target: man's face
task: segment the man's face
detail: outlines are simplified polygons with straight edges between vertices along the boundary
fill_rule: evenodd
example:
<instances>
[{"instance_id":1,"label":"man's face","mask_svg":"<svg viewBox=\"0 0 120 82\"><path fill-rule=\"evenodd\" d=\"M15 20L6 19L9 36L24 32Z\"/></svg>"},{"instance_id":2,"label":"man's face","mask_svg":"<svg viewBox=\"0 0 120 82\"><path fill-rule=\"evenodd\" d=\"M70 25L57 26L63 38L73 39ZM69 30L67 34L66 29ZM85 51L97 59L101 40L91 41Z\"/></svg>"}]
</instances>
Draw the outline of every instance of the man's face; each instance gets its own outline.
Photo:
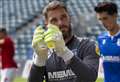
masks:
<instances>
[{"instance_id":1,"label":"man's face","mask_svg":"<svg viewBox=\"0 0 120 82\"><path fill-rule=\"evenodd\" d=\"M71 32L70 29L71 28L70 25L70 18L67 11L66 12L64 8L57 8L53 10L52 10L47 13L47 19L45 21L46 24L50 24L49 23L57 25L61 31L62 31L63 35L64 38L68 38L69 37Z\"/></svg>"},{"instance_id":2,"label":"man's face","mask_svg":"<svg viewBox=\"0 0 120 82\"><path fill-rule=\"evenodd\" d=\"M98 19L99 21L100 19L100 21L108 31L112 31L115 27L114 26L116 23L116 16L117 18L116 14L112 15L110 15L106 12L101 12L103 13L98 13L96 14Z\"/></svg>"}]
</instances>

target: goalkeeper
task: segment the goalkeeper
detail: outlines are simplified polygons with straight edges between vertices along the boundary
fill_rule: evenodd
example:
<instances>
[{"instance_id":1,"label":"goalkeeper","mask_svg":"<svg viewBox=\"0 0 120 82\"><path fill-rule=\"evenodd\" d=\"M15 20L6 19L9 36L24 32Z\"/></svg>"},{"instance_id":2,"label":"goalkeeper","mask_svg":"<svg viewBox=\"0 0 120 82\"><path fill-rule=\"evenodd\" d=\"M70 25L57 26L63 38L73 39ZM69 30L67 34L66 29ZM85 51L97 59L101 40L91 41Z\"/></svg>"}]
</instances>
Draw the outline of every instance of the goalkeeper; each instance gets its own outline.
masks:
<instances>
[{"instance_id":1,"label":"goalkeeper","mask_svg":"<svg viewBox=\"0 0 120 82\"><path fill-rule=\"evenodd\" d=\"M33 64L31 68L30 73L28 80L28 82L43 82L44 78L46 81L47 82L95 82L98 72L99 56L96 54L95 47L96 49L94 41L91 41L88 39L79 38L72 33L70 21L70 17L66 8L62 2L56 1L52 1L44 8L43 13L45 17L45 29L47 29L48 30L44 30L42 26L38 26L35 31L33 36L32 45L35 52L34 53Z\"/></svg>"}]
</instances>

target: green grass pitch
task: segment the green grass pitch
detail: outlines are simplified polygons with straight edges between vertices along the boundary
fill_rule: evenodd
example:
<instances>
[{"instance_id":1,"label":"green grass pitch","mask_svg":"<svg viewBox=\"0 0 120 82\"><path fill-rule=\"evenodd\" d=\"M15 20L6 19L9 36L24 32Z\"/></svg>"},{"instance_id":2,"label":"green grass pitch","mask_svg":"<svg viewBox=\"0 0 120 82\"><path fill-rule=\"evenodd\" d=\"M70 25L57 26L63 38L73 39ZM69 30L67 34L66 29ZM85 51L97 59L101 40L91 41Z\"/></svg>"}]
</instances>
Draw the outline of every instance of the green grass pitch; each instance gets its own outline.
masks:
<instances>
[{"instance_id":1,"label":"green grass pitch","mask_svg":"<svg viewBox=\"0 0 120 82\"><path fill-rule=\"evenodd\" d=\"M14 82L27 82L27 80L19 77L15 78ZM103 82L103 79L97 79L97 81L95 82Z\"/></svg>"}]
</instances>

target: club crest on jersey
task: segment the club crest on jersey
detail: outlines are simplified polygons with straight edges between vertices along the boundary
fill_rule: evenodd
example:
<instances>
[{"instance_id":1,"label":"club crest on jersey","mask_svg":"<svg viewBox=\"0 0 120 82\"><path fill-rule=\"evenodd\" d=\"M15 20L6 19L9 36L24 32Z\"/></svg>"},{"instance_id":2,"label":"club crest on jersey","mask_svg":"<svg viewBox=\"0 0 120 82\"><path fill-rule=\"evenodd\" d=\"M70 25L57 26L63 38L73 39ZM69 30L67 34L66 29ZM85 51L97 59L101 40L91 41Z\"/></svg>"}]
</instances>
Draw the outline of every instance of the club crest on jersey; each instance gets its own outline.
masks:
<instances>
[{"instance_id":1,"label":"club crest on jersey","mask_svg":"<svg viewBox=\"0 0 120 82\"><path fill-rule=\"evenodd\" d=\"M120 39L117 40L117 45L120 46Z\"/></svg>"},{"instance_id":2,"label":"club crest on jersey","mask_svg":"<svg viewBox=\"0 0 120 82\"><path fill-rule=\"evenodd\" d=\"M104 45L106 42L105 38L104 40L103 38L102 44Z\"/></svg>"}]
</instances>

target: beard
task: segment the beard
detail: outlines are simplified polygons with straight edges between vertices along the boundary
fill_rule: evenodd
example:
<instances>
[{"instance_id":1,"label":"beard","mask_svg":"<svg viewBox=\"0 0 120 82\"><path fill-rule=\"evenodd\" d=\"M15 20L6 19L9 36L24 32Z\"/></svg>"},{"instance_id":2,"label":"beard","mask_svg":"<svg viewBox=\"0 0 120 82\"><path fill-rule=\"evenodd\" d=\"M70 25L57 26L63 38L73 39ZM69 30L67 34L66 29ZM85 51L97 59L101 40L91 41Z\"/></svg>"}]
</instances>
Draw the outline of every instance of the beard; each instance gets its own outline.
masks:
<instances>
[{"instance_id":1,"label":"beard","mask_svg":"<svg viewBox=\"0 0 120 82\"><path fill-rule=\"evenodd\" d=\"M63 36L64 40L68 38L72 35L72 30L70 25L68 26L62 25L60 28L61 31Z\"/></svg>"}]
</instances>

